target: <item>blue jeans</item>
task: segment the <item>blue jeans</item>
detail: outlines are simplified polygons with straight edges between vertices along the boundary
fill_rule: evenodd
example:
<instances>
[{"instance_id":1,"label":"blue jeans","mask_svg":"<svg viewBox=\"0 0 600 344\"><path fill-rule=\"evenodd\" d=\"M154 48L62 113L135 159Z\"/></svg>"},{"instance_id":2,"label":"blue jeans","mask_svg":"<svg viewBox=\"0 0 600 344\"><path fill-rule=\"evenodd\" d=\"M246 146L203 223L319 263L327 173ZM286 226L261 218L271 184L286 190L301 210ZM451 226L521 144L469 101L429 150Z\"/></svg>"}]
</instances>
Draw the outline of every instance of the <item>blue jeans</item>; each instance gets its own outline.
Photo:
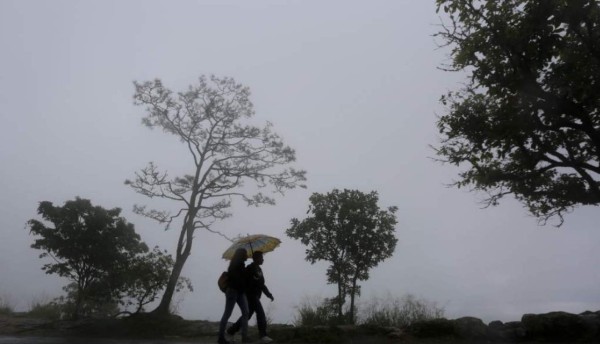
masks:
<instances>
[{"instance_id":1,"label":"blue jeans","mask_svg":"<svg viewBox=\"0 0 600 344\"><path fill-rule=\"evenodd\" d=\"M229 319L232 313L234 307L237 302L242 314L241 319L241 330L242 338L247 338L248 322L248 315L249 313L247 300L245 294L234 289L228 288L225 293L226 299L225 309L222 317L220 322L219 331L219 338L225 338L225 330Z\"/></svg>"},{"instance_id":2,"label":"blue jeans","mask_svg":"<svg viewBox=\"0 0 600 344\"><path fill-rule=\"evenodd\" d=\"M254 313L256 313L257 325L260 338L267 336L266 327L267 327L266 316L262 305L259 296L250 294L251 295L247 295L249 308L249 313L247 319L250 319ZM236 332L240 329L242 325L243 317L240 317L232 326L232 331Z\"/></svg>"}]
</instances>

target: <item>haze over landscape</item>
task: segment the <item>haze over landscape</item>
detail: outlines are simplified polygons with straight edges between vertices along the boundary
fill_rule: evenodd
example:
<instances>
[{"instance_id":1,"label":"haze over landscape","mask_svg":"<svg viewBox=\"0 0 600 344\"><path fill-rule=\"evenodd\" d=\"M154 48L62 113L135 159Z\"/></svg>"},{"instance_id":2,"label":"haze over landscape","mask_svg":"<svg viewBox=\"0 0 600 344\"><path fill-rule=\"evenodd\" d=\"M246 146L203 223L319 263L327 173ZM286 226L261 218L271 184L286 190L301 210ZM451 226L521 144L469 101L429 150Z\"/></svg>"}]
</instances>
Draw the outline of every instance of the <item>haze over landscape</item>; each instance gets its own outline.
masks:
<instances>
[{"instance_id":1,"label":"haze over landscape","mask_svg":"<svg viewBox=\"0 0 600 344\"><path fill-rule=\"evenodd\" d=\"M133 204L158 204L133 192L123 183L151 160L173 175L187 173L191 163L187 149L173 137L141 125L143 109L133 105L133 82L160 78L171 90L184 90L201 75L229 76L251 88L257 123L273 122L274 130L297 152L296 166L307 171L307 189L296 189L277 197L277 205L250 208L239 202L233 206L234 216L213 227L229 237L259 232L281 238L281 247L265 256L264 273L276 302L264 301L274 323L293 323L296 308L303 300L335 296L335 287L326 283L326 263L311 265L303 259L305 247L284 235L292 217L305 218L310 194L345 188L379 192L381 207L398 206L397 245L395 255L372 270L370 279L362 284L361 301L410 293L444 306L447 317L476 316L487 322L518 320L522 314L561 310L575 313L600 309L598 257L600 213L594 207L580 207L567 216L563 227L540 226L518 202L507 198L499 206L482 209L483 195L448 187L461 169L434 161L434 146L440 142L435 119L445 111L439 102L440 95L459 87L465 75L439 70L449 54L432 36L442 20L433 1L155 1L31 1L1 0L0 5L0 147L0 183L0 296L14 304L17 310L26 310L34 299L59 297L66 280L44 274L25 223L36 216L37 203L47 200L59 205L78 196L106 208L120 207L146 243L173 251L179 228L164 231L159 224L132 213ZM228 263L220 257L230 243L220 235L198 230L192 253L182 274L191 279L196 291L174 297L178 311L184 318L216 320L221 317L224 299L215 282Z\"/></svg>"}]
</instances>

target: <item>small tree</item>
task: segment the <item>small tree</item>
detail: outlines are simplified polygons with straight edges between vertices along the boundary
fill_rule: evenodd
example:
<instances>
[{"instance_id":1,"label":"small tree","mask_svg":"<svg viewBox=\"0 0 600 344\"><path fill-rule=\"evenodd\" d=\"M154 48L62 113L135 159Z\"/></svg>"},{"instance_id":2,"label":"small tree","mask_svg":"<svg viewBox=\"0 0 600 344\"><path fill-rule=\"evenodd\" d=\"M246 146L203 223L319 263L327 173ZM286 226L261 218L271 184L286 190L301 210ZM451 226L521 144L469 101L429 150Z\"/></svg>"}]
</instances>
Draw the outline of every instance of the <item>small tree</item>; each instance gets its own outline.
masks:
<instances>
[{"instance_id":1,"label":"small tree","mask_svg":"<svg viewBox=\"0 0 600 344\"><path fill-rule=\"evenodd\" d=\"M144 307L148 304L153 302L157 299L159 294L165 287L169 279L170 273L174 263L171 256L157 247L152 251L137 257L131 261L125 277L125 283L121 303L125 305L134 307L133 313L138 313L145 310ZM186 289L194 291L190 280L184 277L180 277L176 286L176 292Z\"/></svg>"},{"instance_id":2,"label":"small tree","mask_svg":"<svg viewBox=\"0 0 600 344\"><path fill-rule=\"evenodd\" d=\"M75 318L96 313L106 305L111 305L112 311L123 296L124 291L127 286L131 289L136 284L147 285L151 275L136 273L135 266L143 266L158 273L170 268L170 257L154 252L148 254L148 247L142 242L133 225L120 216L121 210L117 208L107 210L98 206L93 206L89 200L78 197L74 200L65 202L64 206L55 206L49 201L40 202L38 212L45 221L52 223L54 227L48 226L43 222L33 219L27 221L31 234L39 236L30 247L43 251L39 258L48 257L52 258L52 262L46 264L41 268L48 274L54 274L72 281L66 289L68 302L73 305L71 315ZM156 293L155 288L164 287L168 279L152 278L153 288L149 288L149 292Z\"/></svg>"},{"instance_id":3,"label":"small tree","mask_svg":"<svg viewBox=\"0 0 600 344\"><path fill-rule=\"evenodd\" d=\"M332 262L327 271L328 283L337 284L338 294L336 298L338 317L343 318L343 306L347 295L351 299L349 319L353 323L355 319L355 296L360 295L360 287L357 282L369 279L369 270L393 254L397 241L394 235L396 220L395 213L398 207L390 207L386 210L381 210L377 204L379 195L374 191L366 194L356 190L348 190L340 191L335 188L332 192L325 194L314 193L309 200L311 204L309 208L310 216L301 221L295 218L291 220L291 227L286 230L286 234L292 238L298 239L305 245L309 246L306 251L306 260L313 264L317 261L322 260Z\"/></svg>"},{"instance_id":4,"label":"small tree","mask_svg":"<svg viewBox=\"0 0 600 344\"><path fill-rule=\"evenodd\" d=\"M254 115L249 89L229 78L206 77L201 76L197 85L190 86L187 91L175 94L164 86L159 79L135 84L134 104L145 106L147 111L142 123L151 128L158 128L177 137L189 152L193 167L189 173L179 177L169 177L166 172L162 172L152 163L137 173L135 180L125 182L137 192L152 198L162 198L176 202L178 209L174 214L163 210L148 209L144 206L134 206L135 212L164 224L167 230L175 218L183 217L177 242L174 265L166 288L160 303L153 312L160 315L166 315L182 269L191 252L195 229L211 230L213 222L232 216L229 210L233 198L241 198L249 205L275 204L275 199L260 192L252 194L250 189L244 188L244 183L250 181L260 189L270 185L279 193L299 186L304 187L305 172L285 167L295 160L295 151L286 146L278 135L272 132L270 123L261 128L243 122Z\"/></svg>"},{"instance_id":5,"label":"small tree","mask_svg":"<svg viewBox=\"0 0 600 344\"><path fill-rule=\"evenodd\" d=\"M521 202L543 223L557 215L562 225L564 213L580 205L600 205L600 86L600 3L596 0L437 0L438 9L447 13L451 21L437 34L451 50L450 70L462 70L468 72L468 81L462 89L448 93L441 101L449 110L437 122L443 141L437 152L443 161L466 167L455 184L459 187L468 186L488 193L487 205L495 205L503 196L512 194Z\"/></svg>"},{"instance_id":6,"label":"small tree","mask_svg":"<svg viewBox=\"0 0 600 344\"><path fill-rule=\"evenodd\" d=\"M65 316L69 316L76 319L81 317L86 318L105 318L120 314L118 297L109 293L104 283L100 282L95 282L90 284L85 292L85 298L80 297L82 296L77 283L72 282L62 288L65 293L53 301Z\"/></svg>"}]
</instances>

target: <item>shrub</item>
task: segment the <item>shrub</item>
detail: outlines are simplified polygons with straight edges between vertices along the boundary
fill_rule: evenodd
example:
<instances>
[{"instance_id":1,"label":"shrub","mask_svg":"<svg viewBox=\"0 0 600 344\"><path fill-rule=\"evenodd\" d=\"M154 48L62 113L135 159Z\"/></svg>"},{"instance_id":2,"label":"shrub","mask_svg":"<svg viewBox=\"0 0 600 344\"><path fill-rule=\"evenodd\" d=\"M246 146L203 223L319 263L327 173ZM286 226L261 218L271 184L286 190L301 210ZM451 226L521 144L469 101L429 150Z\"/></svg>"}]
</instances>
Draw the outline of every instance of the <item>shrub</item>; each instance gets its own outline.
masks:
<instances>
[{"instance_id":1,"label":"shrub","mask_svg":"<svg viewBox=\"0 0 600 344\"><path fill-rule=\"evenodd\" d=\"M0 296L0 315L10 315L14 313L14 306L7 297L4 297Z\"/></svg>"},{"instance_id":2,"label":"shrub","mask_svg":"<svg viewBox=\"0 0 600 344\"><path fill-rule=\"evenodd\" d=\"M333 299L324 299L316 301L305 298L297 308L297 313L293 325L300 326L336 325L360 323L358 324L380 327L397 327L404 328L416 322L442 318L444 315L445 310L434 302L423 299L418 299L413 295L409 294L403 297L394 297L390 295L386 297L380 298L376 297L358 307L356 311L357 321L350 320L350 313L347 309L343 316L340 318L337 313L337 302Z\"/></svg>"},{"instance_id":3,"label":"shrub","mask_svg":"<svg viewBox=\"0 0 600 344\"><path fill-rule=\"evenodd\" d=\"M401 298L389 296L384 298L375 298L362 307L358 317L361 324L386 327L390 326L399 327L406 327L416 322L420 321L443 318L445 310L441 307L438 307L436 303L422 299L418 299L413 295L409 294Z\"/></svg>"},{"instance_id":4,"label":"shrub","mask_svg":"<svg viewBox=\"0 0 600 344\"><path fill-rule=\"evenodd\" d=\"M78 312L76 312L77 307L77 300L79 291L77 286L74 282L62 287L66 294L57 298L53 301L60 307L65 316L71 319L84 318L106 318L114 316L120 312L118 303L109 295L102 295L106 297L87 297L84 301L80 303ZM77 314L77 317L73 316Z\"/></svg>"},{"instance_id":5,"label":"shrub","mask_svg":"<svg viewBox=\"0 0 600 344\"><path fill-rule=\"evenodd\" d=\"M336 312L337 304L330 299L323 299L320 301L315 302L305 298L297 308L297 314L293 325L301 326L336 325L342 323L342 319L339 318Z\"/></svg>"},{"instance_id":6,"label":"shrub","mask_svg":"<svg viewBox=\"0 0 600 344\"><path fill-rule=\"evenodd\" d=\"M31 317L36 318L52 320L57 320L61 319L64 313L64 307L56 301L48 301L44 298L33 301L30 306L30 310L28 311L27 315Z\"/></svg>"}]
</instances>

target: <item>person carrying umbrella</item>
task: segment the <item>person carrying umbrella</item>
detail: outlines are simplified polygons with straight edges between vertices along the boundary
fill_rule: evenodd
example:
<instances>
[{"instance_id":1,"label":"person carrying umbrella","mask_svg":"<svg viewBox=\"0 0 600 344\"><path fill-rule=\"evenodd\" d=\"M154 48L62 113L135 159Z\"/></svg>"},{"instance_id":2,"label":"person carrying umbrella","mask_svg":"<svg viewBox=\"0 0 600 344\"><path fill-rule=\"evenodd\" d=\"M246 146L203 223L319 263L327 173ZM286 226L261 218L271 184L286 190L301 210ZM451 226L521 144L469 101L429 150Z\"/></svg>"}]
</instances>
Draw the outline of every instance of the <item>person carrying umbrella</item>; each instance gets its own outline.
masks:
<instances>
[{"instance_id":1,"label":"person carrying umbrella","mask_svg":"<svg viewBox=\"0 0 600 344\"><path fill-rule=\"evenodd\" d=\"M223 259L232 259L233 253L242 248L246 250L247 254L252 256L254 262L249 265L245 270L247 288L246 292L250 309L248 320L253 313L257 313L257 324L262 343L269 343L273 340L267 336L266 327L266 316L263 308L260 302L260 298L263 292L273 301L273 296L265 285L264 277L260 265L264 263L263 253L271 252L280 245L281 241L277 238L262 234L254 234L236 239L233 243L223 254ZM234 325L227 330L228 334L232 335L240 329L241 326L243 332L243 323L244 319L240 318Z\"/></svg>"},{"instance_id":2,"label":"person carrying umbrella","mask_svg":"<svg viewBox=\"0 0 600 344\"><path fill-rule=\"evenodd\" d=\"M248 301L249 309L248 318L244 319L242 315L227 331L228 334L233 336L243 326L243 322L251 318L254 313L256 313L257 325L261 343L269 343L273 341L267 334L266 330L267 326L266 316L260 299L263 292L272 301L274 301L274 297L265 284L264 276L260 266L264 263L263 251L254 251L252 255L253 263L249 264L245 269L246 285L246 294Z\"/></svg>"},{"instance_id":3,"label":"person carrying umbrella","mask_svg":"<svg viewBox=\"0 0 600 344\"><path fill-rule=\"evenodd\" d=\"M239 248L234 253L228 268L228 284L225 292L226 298L225 310L221 319L218 334L218 344L230 344L225 338L225 329L236 302L241 310L242 315L239 320L241 329L243 343L249 343L253 341L247 336L248 326L248 318L249 313L247 299L245 294L247 281L245 271L244 264L247 258L247 251L243 248Z\"/></svg>"}]
</instances>

